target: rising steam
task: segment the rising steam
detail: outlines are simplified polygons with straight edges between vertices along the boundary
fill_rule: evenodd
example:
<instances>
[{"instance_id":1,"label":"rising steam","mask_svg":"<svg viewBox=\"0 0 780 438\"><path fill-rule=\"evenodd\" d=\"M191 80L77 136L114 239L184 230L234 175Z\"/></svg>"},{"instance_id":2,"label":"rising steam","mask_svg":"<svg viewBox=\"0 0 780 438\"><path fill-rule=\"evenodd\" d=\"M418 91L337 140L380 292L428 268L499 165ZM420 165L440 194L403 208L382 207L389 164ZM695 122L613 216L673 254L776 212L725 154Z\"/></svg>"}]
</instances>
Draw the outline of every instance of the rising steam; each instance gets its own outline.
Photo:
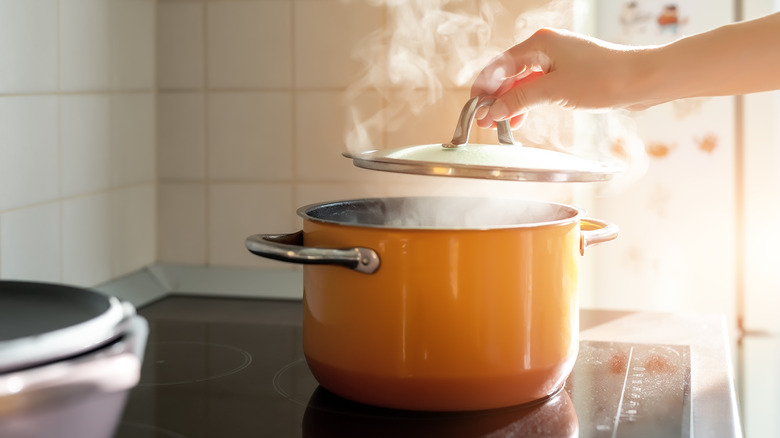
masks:
<instances>
[{"instance_id":1,"label":"rising steam","mask_svg":"<svg viewBox=\"0 0 780 438\"><path fill-rule=\"evenodd\" d=\"M528 11L515 18L513 35L495 35L497 16L505 19L508 14L500 0L487 0L473 3L454 0L369 0L370 5L385 8L387 20L386 25L358 43L354 55L364 67L363 75L348 89L348 100L353 101L367 90L378 91L386 102L384 109L378 114L361 114L352 106L352 126L346 143L350 152L357 152L371 148L366 131L378 127L387 130L397 130L404 125L404 119L418 114L427 107L439 101L445 88L468 89L476 73L492 58L513 43L527 37L540 26L565 26L568 21L567 14L554 2L545 2L545 7Z\"/></svg>"},{"instance_id":2,"label":"rising steam","mask_svg":"<svg viewBox=\"0 0 780 438\"><path fill-rule=\"evenodd\" d=\"M371 148L366 131L372 129L398 130L404 123L404 119L419 114L424 108L441 100L444 87L465 87L477 72L498 50L490 47L495 9L499 5L490 1L480 2L478 9L473 3L471 11L464 10L460 2L449 0L368 0L374 7L385 7L387 18L386 26L370 35L357 46L355 55L365 67L362 77L348 89L348 100L353 101L367 90L378 91L386 104L378 114L361 114L352 106L352 126L347 139L348 150L358 152Z\"/></svg>"},{"instance_id":3,"label":"rising steam","mask_svg":"<svg viewBox=\"0 0 780 438\"><path fill-rule=\"evenodd\" d=\"M541 26L572 28L573 14L570 1L527 1L522 3L498 0L482 0L478 2L455 0L363 0L376 7L385 9L386 25L357 44L354 55L364 67L361 77L347 90L347 98L351 111L346 141L348 150L353 153L382 148L388 145L372 143L369 132L392 132L407 126L408 121L441 100L445 89L468 90L474 77L492 58L513 44L527 38ZM599 160L628 162L643 157L643 144L624 131L619 139L607 137L614 134L623 116L600 115L596 126L610 126L588 138L593 141L583 151L581 138L572 111L554 106L544 106L533 110L521 129L515 132L515 138L523 144L575 153ZM382 99L381 110L375 113L363 113L353 104L367 91L378 92ZM621 154L615 154L615 142L621 142ZM526 8L521 11L507 11L509 4L513 9ZM496 139L493 133L482 137L489 138ZM452 120L453 129L457 120Z\"/></svg>"}]
</instances>

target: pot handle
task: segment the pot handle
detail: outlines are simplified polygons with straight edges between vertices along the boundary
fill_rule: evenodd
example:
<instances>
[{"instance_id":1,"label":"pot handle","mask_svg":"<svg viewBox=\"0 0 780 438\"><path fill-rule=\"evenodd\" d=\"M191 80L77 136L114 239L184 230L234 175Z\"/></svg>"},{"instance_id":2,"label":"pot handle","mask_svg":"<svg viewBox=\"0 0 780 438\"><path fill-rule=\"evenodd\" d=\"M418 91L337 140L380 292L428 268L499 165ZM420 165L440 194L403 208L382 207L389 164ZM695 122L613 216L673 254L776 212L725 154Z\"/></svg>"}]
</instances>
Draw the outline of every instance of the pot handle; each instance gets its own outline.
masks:
<instances>
[{"instance_id":1,"label":"pot handle","mask_svg":"<svg viewBox=\"0 0 780 438\"><path fill-rule=\"evenodd\" d=\"M303 246L303 230L294 233L277 235L267 234L260 234L249 236L245 242L246 248L251 252L259 256L280 261L303 264L321 264L342 266L363 273L372 274L380 267L380 260L378 254L373 249L358 247L340 249L307 247Z\"/></svg>"},{"instance_id":2,"label":"pot handle","mask_svg":"<svg viewBox=\"0 0 780 438\"><path fill-rule=\"evenodd\" d=\"M597 244L611 241L617 238L619 230L618 226L601 220L590 218L583 218L580 222L581 231L580 248L581 255L584 255L585 248Z\"/></svg>"}]
</instances>

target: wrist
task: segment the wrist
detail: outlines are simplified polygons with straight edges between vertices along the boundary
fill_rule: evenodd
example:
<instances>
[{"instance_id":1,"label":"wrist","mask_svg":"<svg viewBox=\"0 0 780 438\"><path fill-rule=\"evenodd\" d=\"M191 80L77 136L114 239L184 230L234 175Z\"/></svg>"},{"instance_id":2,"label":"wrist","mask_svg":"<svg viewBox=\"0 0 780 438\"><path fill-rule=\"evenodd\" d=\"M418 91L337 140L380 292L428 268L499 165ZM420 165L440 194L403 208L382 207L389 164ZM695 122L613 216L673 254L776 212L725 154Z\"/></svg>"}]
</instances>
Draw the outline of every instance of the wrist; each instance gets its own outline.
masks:
<instances>
[{"instance_id":1,"label":"wrist","mask_svg":"<svg viewBox=\"0 0 780 438\"><path fill-rule=\"evenodd\" d=\"M669 55L666 53L668 46L655 46L635 49L628 55L629 64L627 68L629 80L625 87L632 92L627 97L629 107L648 107L658 103L666 102L681 97L675 89L679 84L681 78L672 76L669 66ZM671 77L676 79L670 82Z\"/></svg>"}]
</instances>

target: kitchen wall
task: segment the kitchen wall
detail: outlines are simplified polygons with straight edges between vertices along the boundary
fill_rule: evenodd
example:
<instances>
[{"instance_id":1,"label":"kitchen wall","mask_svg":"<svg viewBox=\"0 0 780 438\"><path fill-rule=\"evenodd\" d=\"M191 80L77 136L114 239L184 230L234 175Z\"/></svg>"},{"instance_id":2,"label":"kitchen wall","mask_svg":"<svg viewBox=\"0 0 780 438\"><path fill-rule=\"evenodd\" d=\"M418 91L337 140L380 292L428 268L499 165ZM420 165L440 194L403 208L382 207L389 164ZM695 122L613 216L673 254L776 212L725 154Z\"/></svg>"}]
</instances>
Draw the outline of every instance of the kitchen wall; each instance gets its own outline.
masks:
<instances>
[{"instance_id":1,"label":"kitchen wall","mask_svg":"<svg viewBox=\"0 0 780 438\"><path fill-rule=\"evenodd\" d=\"M457 38L487 35L478 54L472 53L472 71L532 28L515 22L526 11L535 10L536 24L571 25L570 2L562 2L557 11L537 7L549 2L478 1L448 2L436 1L395 3L332 0L159 1L157 18L159 227L158 260L168 263L218 266L292 268L283 263L257 258L246 251L242 242L249 234L292 232L300 227L294 210L309 203L355 197L438 193L553 192L556 197L571 199L572 187L541 188L537 186L435 178L388 174L358 169L343 156L354 117L367 122L359 148L367 149L441 142L450 140L460 110L468 97L470 83L447 73L448 65L423 65L432 58L414 59L427 53L454 60L448 51L463 44ZM408 56L397 71L388 59L400 52ZM408 79L406 67L425 79L419 84Z\"/></svg>"},{"instance_id":2,"label":"kitchen wall","mask_svg":"<svg viewBox=\"0 0 780 438\"><path fill-rule=\"evenodd\" d=\"M154 262L156 253L155 80L155 2L150 0L1 0L0 5L0 278L62 282L91 286L125 274Z\"/></svg>"},{"instance_id":3,"label":"kitchen wall","mask_svg":"<svg viewBox=\"0 0 780 438\"><path fill-rule=\"evenodd\" d=\"M625 187L609 187L601 193L597 207L600 213L618 222L622 228L622 236L614 245L606 246L598 253L599 307L700 311L724 313L732 325L736 324L737 257L737 177L736 110L734 97L679 100L628 115L644 144L648 163L642 178ZM735 9L731 1L688 0L677 5L676 26L659 25L658 17L668 9L668 3L660 0L636 2L629 15L626 4L616 3L598 7L598 37L615 42L635 45L668 43L686 35L705 31L733 22Z\"/></svg>"},{"instance_id":4,"label":"kitchen wall","mask_svg":"<svg viewBox=\"0 0 780 438\"><path fill-rule=\"evenodd\" d=\"M244 237L257 232L292 232L300 226L294 209L307 203L353 197L420 194L523 194L555 200L572 202L578 189L570 187L442 179L386 174L357 169L342 155L355 117L366 122L356 147L364 149L448 141L461 108L468 97L469 76L502 49L542 25L572 27L571 1L410 1L415 13L395 2L324 0L187 1L179 0L0 0L0 278L57 281L85 286L100 284L157 262L201 266L296 268L251 256L243 247ZM395 63L426 79L423 84L397 77L372 78L392 51L425 59L449 57L448 63L426 66ZM570 136L571 116L555 115L565 123L555 129L557 136ZM490 132L474 132L474 141L495 142ZM421 48L419 42L434 39L437 45ZM469 49L460 55L447 52L461 46Z\"/></svg>"}]
</instances>

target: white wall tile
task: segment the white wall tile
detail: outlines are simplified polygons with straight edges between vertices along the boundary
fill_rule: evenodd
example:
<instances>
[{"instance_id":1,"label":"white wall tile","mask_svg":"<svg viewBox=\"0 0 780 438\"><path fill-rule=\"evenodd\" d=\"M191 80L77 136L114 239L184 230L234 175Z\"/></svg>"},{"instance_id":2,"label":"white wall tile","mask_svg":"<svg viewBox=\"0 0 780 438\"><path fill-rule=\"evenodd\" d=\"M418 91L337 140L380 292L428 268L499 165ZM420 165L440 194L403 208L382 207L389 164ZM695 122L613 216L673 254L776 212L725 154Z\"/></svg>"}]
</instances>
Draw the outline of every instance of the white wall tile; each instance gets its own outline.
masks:
<instances>
[{"instance_id":1,"label":"white wall tile","mask_svg":"<svg viewBox=\"0 0 780 438\"><path fill-rule=\"evenodd\" d=\"M362 67L353 57L355 45L363 42L368 35L383 28L383 9L371 6L369 2L345 2L338 0L304 0L295 2L294 20L295 85L299 87L345 87L353 83Z\"/></svg>"},{"instance_id":2,"label":"white wall tile","mask_svg":"<svg viewBox=\"0 0 780 438\"><path fill-rule=\"evenodd\" d=\"M225 265L229 266L291 268L292 265L258 257L248 252L244 244L245 238L254 234L283 233L292 232L294 227L292 197L292 187L286 184L211 184L209 188L209 260L212 265Z\"/></svg>"},{"instance_id":3,"label":"white wall tile","mask_svg":"<svg viewBox=\"0 0 780 438\"><path fill-rule=\"evenodd\" d=\"M157 65L157 84L161 89L180 88L198 88L203 86L205 76L204 37L204 4L200 2L187 2L175 3L158 3L157 10Z\"/></svg>"},{"instance_id":4,"label":"white wall tile","mask_svg":"<svg viewBox=\"0 0 780 438\"><path fill-rule=\"evenodd\" d=\"M5 0L0 3L0 93L46 92L56 90L58 86L58 29L57 0Z\"/></svg>"},{"instance_id":5,"label":"white wall tile","mask_svg":"<svg viewBox=\"0 0 780 438\"><path fill-rule=\"evenodd\" d=\"M239 93L209 93L207 108L208 140L207 146L208 174L211 178L224 179L243 179L267 181L289 180L292 175L292 110L291 93L281 92L265 92Z\"/></svg>"},{"instance_id":6,"label":"white wall tile","mask_svg":"<svg viewBox=\"0 0 780 438\"><path fill-rule=\"evenodd\" d=\"M66 91L97 90L107 90L110 84L110 48L111 30L109 20L109 2L102 0L68 0L59 3L60 9L60 89Z\"/></svg>"},{"instance_id":7,"label":"white wall tile","mask_svg":"<svg viewBox=\"0 0 780 438\"><path fill-rule=\"evenodd\" d=\"M296 174L297 180L308 181L350 181L371 180L376 173L353 167L352 161L342 156L347 150L348 138L360 138L354 147L366 150L382 148L381 101L379 94L374 92L367 93L354 101L348 103L344 93L333 91L301 91L296 94L296 113L295 126L305 128L295 130ZM359 128L351 122L356 115L360 120L372 118L380 123L373 123L368 120L360 125L362 135L353 137L349 131Z\"/></svg>"},{"instance_id":8,"label":"white wall tile","mask_svg":"<svg viewBox=\"0 0 780 438\"><path fill-rule=\"evenodd\" d=\"M155 87L155 20L156 6L155 2L147 0L124 0L110 2L111 48L111 82L115 89L126 90L149 90Z\"/></svg>"},{"instance_id":9,"label":"white wall tile","mask_svg":"<svg viewBox=\"0 0 780 438\"><path fill-rule=\"evenodd\" d=\"M111 241L112 277L117 277L139 269L154 262L156 258L156 193L154 184L150 183L111 191Z\"/></svg>"},{"instance_id":10,"label":"white wall tile","mask_svg":"<svg viewBox=\"0 0 780 438\"><path fill-rule=\"evenodd\" d=\"M61 277L60 266L60 205L54 202L0 214L0 278L52 282L60 281Z\"/></svg>"},{"instance_id":11,"label":"white wall tile","mask_svg":"<svg viewBox=\"0 0 780 438\"><path fill-rule=\"evenodd\" d=\"M0 211L32 204L56 199L59 194L58 107L58 98L54 96L27 96L25 97L0 97Z\"/></svg>"},{"instance_id":12,"label":"white wall tile","mask_svg":"<svg viewBox=\"0 0 780 438\"><path fill-rule=\"evenodd\" d=\"M157 135L157 161L158 177L162 178L183 179L202 179L205 175L205 95L201 93L159 93L157 100L158 122Z\"/></svg>"},{"instance_id":13,"label":"white wall tile","mask_svg":"<svg viewBox=\"0 0 780 438\"><path fill-rule=\"evenodd\" d=\"M60 97L61 167L61 195L67 197L107 189L110 184L110 151L109 128L109 99L107 95L70 95Z\"/></svg>"},{"instance_id":14,"label":"white wall tile","mask_svg":"<svg viewBox=\"0 0 780 438\"><path fill-rule=\"evenodd\" d=\"M112 183L114 187L137 183L154 181L156 176L156 154L155 150L156 136L156 112L155 97L153 93L117 93L110 96L110 132L112 163Z\"/></svg>"},{"instance_id":15,"label":"white wall tile","mask_svg":"<svg viewBox=\"0 0 780 438\"><path fill-rule=\"evenodd\" d=\"M87 287L154 262L156 253L156 175L155 28L156 2L151 0L1 0L0 5L0 94L41 93L36 96L0 97L0 276L74 283ZM133 91L123 95L115 90Z\"/></svg>"},{"instance_id":16,"label":"white wall tile","mask_svg":"<svg viewBox=\"0 0 780 438\"><path fill-rule=\"evenodd\" d=\"M91 287L111 279L111 263L110 196L106 193L70 199L62 201L62 279L64 283L87 287Z\"/></svg>"},{"instance_id":17,"label":"white wall tile","mask_svg":"<svg viewBox=\"0 0 780 438\"><path fill-rule=\"evenodd\" d=\"M207 3L207 23L208 83L210 87L289 87L291 83L292 64L291 21L291 1L275 1L250 2L246 1Z\"/></svg>"},{"instance_id":18,"label":"white wall tile","mask_svg":"<svg viewBox=\"0 0 780 438\"><path fill-rule=\"evenodd\" d=\"M206 248L206 186L201 183L161 183L158 188L158 261L166 263L205 264L207 260Z\"/></svg>"}]
</instances>

